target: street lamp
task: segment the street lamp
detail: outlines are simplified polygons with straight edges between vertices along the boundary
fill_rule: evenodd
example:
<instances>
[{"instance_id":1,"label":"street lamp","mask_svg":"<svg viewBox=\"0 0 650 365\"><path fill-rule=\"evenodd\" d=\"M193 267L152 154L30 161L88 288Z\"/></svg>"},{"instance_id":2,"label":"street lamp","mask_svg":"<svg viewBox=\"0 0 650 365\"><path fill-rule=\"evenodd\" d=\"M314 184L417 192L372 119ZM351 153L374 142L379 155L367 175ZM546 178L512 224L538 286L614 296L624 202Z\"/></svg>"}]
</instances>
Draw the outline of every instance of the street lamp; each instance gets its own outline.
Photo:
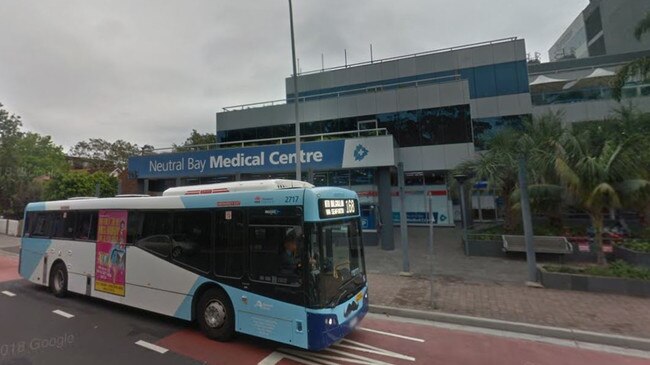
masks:
<instances>
[{"instance_id":1,"label":"street lamp","mask_svg":"<svg viewBox=\"0 0 650 365\"><path fill-rule=\"evenodd\" d=\"M468 247L467 226L466 207L465 200L464 183L468 180L468 176L463 174L457 174L452 177L458 182L459 186L461 202L461 211L463 234L463 238L464 244L465 254L468 255Z\"/></svg>"},{"instance_id":2,"label":"street lamp","mask_svg":"<svg viewBox=\"0 0 650 365\"><path fill-rule=\"evenodd\" d=\"M293 20L292 1L288 0L289 4L290 22L291 43L292 53L293 78L294 100L295 124L295 134L296 138L295 147L296 159L295 157L296 169L296 180L302 180L301 171L301 139L300 134L299 111L298 103L299 101L296 58L295 46L294 29Z\"/></svg>"}]
</instances>

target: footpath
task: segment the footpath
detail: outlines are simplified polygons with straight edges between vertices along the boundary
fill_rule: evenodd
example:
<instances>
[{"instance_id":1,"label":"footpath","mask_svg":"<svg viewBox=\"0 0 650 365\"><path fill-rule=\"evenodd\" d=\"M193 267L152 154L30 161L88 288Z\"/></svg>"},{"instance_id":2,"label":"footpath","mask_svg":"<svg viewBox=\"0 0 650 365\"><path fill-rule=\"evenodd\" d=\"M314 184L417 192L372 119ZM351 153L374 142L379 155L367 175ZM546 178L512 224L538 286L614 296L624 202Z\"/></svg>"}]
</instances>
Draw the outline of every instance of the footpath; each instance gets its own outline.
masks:
<instances>
[{"instance_id":1,"label":"footpath","mask_svg":"<svg viewBox=\"0 0 650 365\"><path fill-rule=\"evenodd\" d=\"M460 230L451 228L435 228L433 258L428 253L426 228L409 228L410 261L412 277L399 276L402 269L402 255L398 233L395 238L396 250L387 252L377 247L366 247L366 262L368 274L370 302L374 305L477 317L489 319L604 333L614 335L640 337L650 340L650 298L641 298L626 296L525 287L526 275L526 265L524 256L510 259L479 257L466 257L462 251Z\"/></svg>"}]
</instances>

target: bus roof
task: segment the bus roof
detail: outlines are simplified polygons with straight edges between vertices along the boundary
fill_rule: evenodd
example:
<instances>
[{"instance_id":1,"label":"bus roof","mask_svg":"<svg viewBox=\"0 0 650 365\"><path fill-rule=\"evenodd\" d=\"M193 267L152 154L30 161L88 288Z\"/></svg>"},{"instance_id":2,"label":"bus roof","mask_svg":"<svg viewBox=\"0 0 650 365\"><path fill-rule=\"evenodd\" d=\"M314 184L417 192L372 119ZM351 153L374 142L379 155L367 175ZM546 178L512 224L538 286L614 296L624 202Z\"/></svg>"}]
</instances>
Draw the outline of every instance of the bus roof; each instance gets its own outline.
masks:
<instances>
[{"instance_id":1,"label":"bus roof","mask_svg":"<svg viewBox=\"0 0 650 365\"><path fill-rule=\"evenodd\" d=\"M314 188L314 185L303 181L282 179L269 179L265 180L259 180L232 182L212 184L198 185L169 188L163 192L163 196L198 195L237 192L266 191L299 188Z\"/></svg>"}]
</instances>

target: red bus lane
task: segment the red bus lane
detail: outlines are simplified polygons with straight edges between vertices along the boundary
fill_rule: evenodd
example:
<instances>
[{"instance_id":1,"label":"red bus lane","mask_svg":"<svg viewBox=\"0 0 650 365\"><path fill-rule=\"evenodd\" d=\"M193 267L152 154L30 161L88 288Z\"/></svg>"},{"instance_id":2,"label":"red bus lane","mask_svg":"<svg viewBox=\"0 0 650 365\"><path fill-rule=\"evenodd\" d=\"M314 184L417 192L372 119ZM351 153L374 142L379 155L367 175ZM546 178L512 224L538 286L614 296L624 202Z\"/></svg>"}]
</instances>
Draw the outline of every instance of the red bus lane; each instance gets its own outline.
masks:
<instances>
[{"instance_id":1,"label":"red bus lane","mask_svg":"<svg viewBox=\"0 0 650 365\"><path fill-rule=\"evenodd\" d=\"M650 359L622 354L583 349L570 345L564 345L472 332L469 328L460 330L406 322L369 315L356 331L338 343L321 352L311 352L240 336L232 343L220 343L208 340L196 331L188 330L176 333L161 340L157 344L178 353L199 361L214 365L237 364L283 365L288 364L363 364L374 365L443 364L447 365L460 364L519 364L526 365L587 364L592 365L605 364L638 365L650 363Z\"/></svg>"},{"instance_id":2,"label":"red bus lane","mask_svg":"<svg viewBox=\"0 0 650 365\"><path fill-rule=\"evenodd\" d=\"M4 256L0 255L0 282L15 280L19 279L20 277L18 273L18 257L14 257Z\"/></svg>"}]
</instances>

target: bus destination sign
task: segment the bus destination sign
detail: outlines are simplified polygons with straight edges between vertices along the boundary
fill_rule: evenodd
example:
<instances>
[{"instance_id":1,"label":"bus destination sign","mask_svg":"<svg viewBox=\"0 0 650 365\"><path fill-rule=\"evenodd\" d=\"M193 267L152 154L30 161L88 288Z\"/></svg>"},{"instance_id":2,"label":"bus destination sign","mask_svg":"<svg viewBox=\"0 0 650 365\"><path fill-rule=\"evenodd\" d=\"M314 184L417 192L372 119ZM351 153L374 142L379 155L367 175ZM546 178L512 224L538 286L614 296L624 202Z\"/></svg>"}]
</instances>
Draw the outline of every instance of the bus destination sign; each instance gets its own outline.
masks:
<instances>
[{"instance_id":1,"label":"bus destination sign","mask_svg":"<svg viewBox=\"0 0 650 365\"><path fill-rule=\"evenodd\" d=\"M354 216L358 215L358 204L356 199L319 199L319 206L320 218L332 218L348 216Z\"/></svg>"}]
</instances>

